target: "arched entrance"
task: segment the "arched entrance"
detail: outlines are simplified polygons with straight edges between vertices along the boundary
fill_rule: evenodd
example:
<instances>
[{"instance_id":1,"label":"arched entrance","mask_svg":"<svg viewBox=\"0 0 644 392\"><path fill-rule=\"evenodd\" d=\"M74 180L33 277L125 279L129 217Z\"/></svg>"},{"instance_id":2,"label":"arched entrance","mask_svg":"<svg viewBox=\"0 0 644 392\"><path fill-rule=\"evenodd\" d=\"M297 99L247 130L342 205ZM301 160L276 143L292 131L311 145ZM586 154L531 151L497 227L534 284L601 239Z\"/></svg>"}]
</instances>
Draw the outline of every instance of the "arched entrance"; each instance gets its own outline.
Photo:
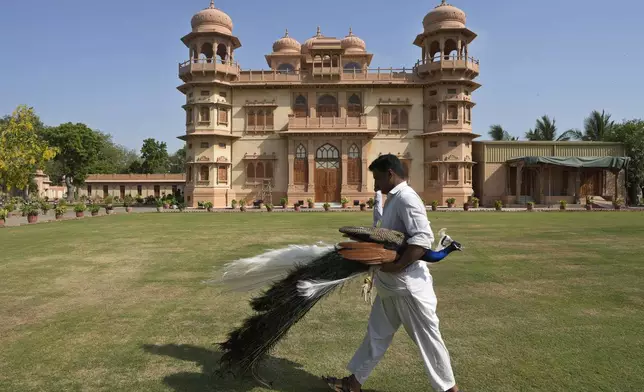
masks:
<instances>
[{"instance_id":1,"label":"arched entrance","mask_svg":"<svg viewBox=\"0 0 644 392\"><path fill-rule=\"evenodd\" d=\"M332 145L327 143L322 146L316 151L315 164L315 202L339 202L341 197L341 171L339 150Z\"/></svg>"}]
</instances>

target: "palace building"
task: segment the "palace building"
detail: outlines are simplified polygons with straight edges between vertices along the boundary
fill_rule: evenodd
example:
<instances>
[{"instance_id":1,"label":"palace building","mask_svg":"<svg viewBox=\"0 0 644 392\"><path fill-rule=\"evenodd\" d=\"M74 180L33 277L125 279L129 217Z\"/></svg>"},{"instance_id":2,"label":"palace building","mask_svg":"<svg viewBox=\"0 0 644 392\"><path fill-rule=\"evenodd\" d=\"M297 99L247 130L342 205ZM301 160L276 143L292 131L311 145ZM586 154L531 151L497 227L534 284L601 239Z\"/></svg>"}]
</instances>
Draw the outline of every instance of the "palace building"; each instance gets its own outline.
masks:
<instances>
[{"instance_id":1,"label":"palace building","mask_svg":"<svg viewBox=\"0 0 644 392\"><path fill-rule=\"evenodd\" d=\"M391 153L400 157L407 171L409 183L428 204L434 199L444 206L447 199L454 198L457 206L476 195L485 206L502 199L506 204L523 204L529 200L545 205L565 198L571 203L585 195L613 198L623 186L624 150L620 144L580 142L477 142L479 135L474 132L476 91L482 86L475 81L479 75L479 61L474 57L476 33L467 28L465 12L443 1L424 17L419 34L409 40L417 47L419 58L409 69L374 68L367 44L350 29L345 37L327 36L319 26L315 34L301 43L288 33L274 42L271 53L265 55L267 70L243 70L236 60L236 54L242 47L242 40L234 35L232 19L211 1L210 6L196 13L191 20L191 31L181 39L187 50L187 60L179 64L180 92L185 94L185 132L178 137L186 142L187 158L185 177L167 176L157 185L155 176L90 176L87 187L103 194L158 194L182 189L188 207L196 207L198 202L210 201L218 208L230 206L232 200L262 201L277 204L285 196L291 205L311 199L318 203L338 203L345 198L352 204L365 201L373 196L373 180L367 165L381 154Z\"/></svg>"}]
</instances>

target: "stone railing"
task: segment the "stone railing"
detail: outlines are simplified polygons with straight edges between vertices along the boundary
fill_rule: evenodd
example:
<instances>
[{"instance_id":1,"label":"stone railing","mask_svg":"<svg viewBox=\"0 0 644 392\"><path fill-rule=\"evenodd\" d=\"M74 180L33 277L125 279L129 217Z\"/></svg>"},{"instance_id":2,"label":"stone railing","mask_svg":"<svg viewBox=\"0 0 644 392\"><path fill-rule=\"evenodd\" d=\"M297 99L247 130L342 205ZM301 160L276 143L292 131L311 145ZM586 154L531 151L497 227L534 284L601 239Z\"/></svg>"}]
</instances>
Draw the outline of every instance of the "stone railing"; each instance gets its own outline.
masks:
<instances>
[{"instance_id":1,"label":"stone railing","mask_svg":"<svg viewBox=\"0 0 644 392\"><path fill-rule=\"evenodd\" d=\"M329 128L347 129L354 128L367 129L367 123L366 116L354 117L318 117L314 118L308 117L296 117L292 116L289 116L288 127L290 129L306 129Z\"/></svg>"}]
</instances>

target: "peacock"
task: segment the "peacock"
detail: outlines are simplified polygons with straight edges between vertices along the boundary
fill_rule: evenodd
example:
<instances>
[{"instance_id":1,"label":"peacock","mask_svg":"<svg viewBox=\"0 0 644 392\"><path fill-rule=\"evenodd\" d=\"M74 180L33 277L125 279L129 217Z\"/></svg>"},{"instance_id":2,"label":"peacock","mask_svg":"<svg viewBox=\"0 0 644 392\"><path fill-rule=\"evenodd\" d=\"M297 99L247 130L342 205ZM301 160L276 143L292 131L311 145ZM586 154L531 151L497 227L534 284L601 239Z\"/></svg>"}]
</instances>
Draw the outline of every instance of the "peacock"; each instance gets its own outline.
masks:
<instances>
[{"instance_id":1,"label":"peacock","mask_svg":"<svg viewBox=\"0 0 644 392\"><path fill-rule=\"evenodd\" d=\"M257 376L257 367L269 352L299 320L321 300L348 281L374 270L380 264L392 262L404 251L406 244L406 235L397 231L381 228L348 226L339 228L340 233L350 240L334 245L293 246L283 249L270 251L262 255L251 258L238 260L226 266L222 282L245 291L272 281L272 285L259 296L251 299L250 304L255 313L244 321L241 326L229 332L227 340L218 344L223 353L220 360L221 370L241 374L250 373L259 382L270 389L271 385ZM431 263L436 263L444 259L452 252L462 250L461 244L451 239L443 228L439 233L438 249L427 251L421 260Z\"/></svg>"}]
</instances>

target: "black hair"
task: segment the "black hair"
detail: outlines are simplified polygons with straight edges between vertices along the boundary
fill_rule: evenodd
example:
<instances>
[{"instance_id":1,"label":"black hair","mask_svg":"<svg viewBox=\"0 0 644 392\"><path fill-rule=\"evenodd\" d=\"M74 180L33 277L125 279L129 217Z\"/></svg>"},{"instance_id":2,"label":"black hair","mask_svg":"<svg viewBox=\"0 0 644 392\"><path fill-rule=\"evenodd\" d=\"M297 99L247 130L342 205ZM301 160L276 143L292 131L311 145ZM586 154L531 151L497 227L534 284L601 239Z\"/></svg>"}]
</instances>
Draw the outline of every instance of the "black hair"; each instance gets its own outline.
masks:
<instances>
[{"instance_id":1,"label":"black hair","mask_svg":"<svg viewBox=\"0 0 644 392\"><path fill-rule=\"evenodd\" d=\"M370 164L369 169L371 171L386 172L391 169L395 174L402 178L406 178L407 174L400 160L395 155L391 154L385 154L387 155L382 155L377 158Z\"/></svg>"}]
</instances>

